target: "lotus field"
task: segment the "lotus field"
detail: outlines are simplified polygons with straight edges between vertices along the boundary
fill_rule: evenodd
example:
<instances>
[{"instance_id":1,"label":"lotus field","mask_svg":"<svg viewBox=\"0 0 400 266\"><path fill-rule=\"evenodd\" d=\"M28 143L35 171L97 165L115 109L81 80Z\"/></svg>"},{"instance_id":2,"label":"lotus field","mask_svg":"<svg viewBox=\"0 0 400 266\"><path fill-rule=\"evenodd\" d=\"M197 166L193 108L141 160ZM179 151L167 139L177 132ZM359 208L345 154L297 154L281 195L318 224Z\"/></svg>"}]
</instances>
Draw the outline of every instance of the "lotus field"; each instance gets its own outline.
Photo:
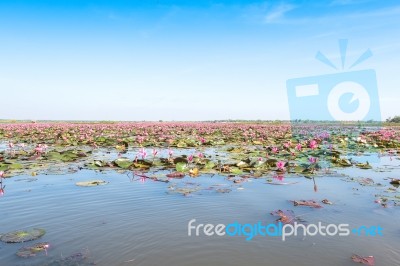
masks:
<instances>
[{"instance_id":1,"label":"lotus field","mask_svg":"<svg viewBox=\"0 0 400 266\"><path fill-rule=\"evenodd\" d=\"M34 197L39 205L44 199L34 193L35 189L44 191L51 197L67 197L64 202L67 213L70 207L71 226L80 222L72 215L85 206L82 202L103 202L101 198L107 198L115 206L99 205L94 206L104 213L112 213L116 207L123 213L131 211L135 216L140 215L134 206L142 206L141 214L149 212L154 206L161 214L164 209L173 211L177 201L193 204L192 200L197 199L208 208L214 207L207 198L211 197L213 204L230 205L229 196L235 198L236 205L246 198L249 206L262 199L263 219L285 224L308 223L323 217L323 212L338 213L356 209L366 202L368 207L362 217L372 210L381 214L389 209L392 216L400 204L399 178L400 127L377 127L354 124L328 124L248 123L171 122L103 123L55 123L18 123L0 124L0 157L1 201L6 202L9 195L10 201L5 210L12 214L12 196L17 203ZM32 241L40 238L40 242L21 246L17 249L5 244L10 252L26 259L51 254L52 243L58 241L45 233L51 230L58 232L56 227L52 228L59 216L42 219L41 215L30 214L40 228L31 227L27 219L19 225L23 228L15 228L7 223L9 229L0 236L1 242L14 243ZM106 245L103 250L98 250L96 256L88 255L88 251L75 253L69 252L68 257L55 257L37 261L39 265L92 265L97 259L102 266L119 259L117 248L113 248L108 255ZM343 250L331 256L346 258L347 262L375 265L375 257L383 261L397 260L396 253L376 254L376 250L366 248L348 254ZM120 230L126 235L127 227L135 231L135 238L147 229L142 226L130 227L131 219L115 221L114 230ZM131 248L153 258L152 265L159 264L149 249L140 250L140 245ZM82 215L96 225L99 213L90 214L82 209ZM117 207L119 203L126 202L135 193L140 201ZM338 216L332 216L332 222L341 222L353 214ZM187 222L193 214L191 208L183 211L180 206L179 212L189 214L183 222ZM166 218L178 224L182 221L165 213ZM66 189L59 187L51 188L52 181L61 183ZM176 256L175 265L187 265ZM111 216L107 215L102 225L106 226ZM303 209L315 210L311 216L308 211L301 213ZM152 205L151 198L162 198ZM115 187L108 192L102 188L112 187L114 182ZM58 176L67 176L61 181L57 181ZM10 262L16 262L13 258L4 257ZM351 241L345 247L349 248L354 246ZM96 254L96 248L93 244L90 248ZM84 194L69 195L71 191ZM142 240L145 244L149 239L143 236ZM36 204L26 208L27 213ZM69 236L61 233L59 239ZM57 252L63 252L61 243ZM177 230L186 231L181 225ZM47 207L43 202L43 214ZM219 208L213 216L219 216ZM101 259L102 252L108 256ZM256 257L254 265L260 264ZM234 217L234 212L225 217ZM355 202L353 206L346 206L351 202ZM149 198L145 204L142 198ZM129 255L125 260L131 262ZM389 241L398 241L392 237ZM36 181L41 186L34 186ZM294 258L298 251L293 251ZM112 193L107 196L101 193ZM203 208L197 208L196 213Z\"/></svg>"},{"instance_id":2,"label":"lotus field","mask_svg":"<svg viewBox=\"0 0 400 266\"><path fill-rule=\"evenodd\" d=\"M145 123L85 124L53 123L45 124L28 123L24 124L0 124L0 139L4 145L0 153L0 167L4 178L25 174L36 175L57 169L61 171L77 171L84 168L102 171L110 169L154 174L161 170L170 170L169 177L197 176L217 173L244 178L257 178L277 175L294 174L310 178L315 174L337 167L358 167L364 169L372 168L368 162L362 163L349 159L349 155L376 154L380 156L396 156L400 148L400 132L398 128L386 128L373 130L352 126L298 125L294 128L289 125L222 123ZM97 154L111 154L102 160Z\"/></svg>"}]
</instances>

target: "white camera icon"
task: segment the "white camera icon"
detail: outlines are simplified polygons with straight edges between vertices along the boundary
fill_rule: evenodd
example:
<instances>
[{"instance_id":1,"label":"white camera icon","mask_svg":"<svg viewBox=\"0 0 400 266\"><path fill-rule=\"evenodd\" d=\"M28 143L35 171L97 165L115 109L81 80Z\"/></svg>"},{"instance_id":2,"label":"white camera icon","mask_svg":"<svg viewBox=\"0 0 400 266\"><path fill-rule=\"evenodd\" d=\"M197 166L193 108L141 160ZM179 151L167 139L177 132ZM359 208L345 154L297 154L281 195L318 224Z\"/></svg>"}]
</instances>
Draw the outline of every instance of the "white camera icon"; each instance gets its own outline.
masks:
<instances>
[{"instance_id":1,"label":"white camera icon","mask_svg":"<svg viewBox=\"0 0 400 266\"><path fill-rule=\"evenodd\" d=\"M342 121L381 121L380 107L378 93L376 78L376 74L374 70L363 70L359 71L354 71L310 77L291 79L287 81L287 90L291 120Z\"/></svg>"}]
</instances>

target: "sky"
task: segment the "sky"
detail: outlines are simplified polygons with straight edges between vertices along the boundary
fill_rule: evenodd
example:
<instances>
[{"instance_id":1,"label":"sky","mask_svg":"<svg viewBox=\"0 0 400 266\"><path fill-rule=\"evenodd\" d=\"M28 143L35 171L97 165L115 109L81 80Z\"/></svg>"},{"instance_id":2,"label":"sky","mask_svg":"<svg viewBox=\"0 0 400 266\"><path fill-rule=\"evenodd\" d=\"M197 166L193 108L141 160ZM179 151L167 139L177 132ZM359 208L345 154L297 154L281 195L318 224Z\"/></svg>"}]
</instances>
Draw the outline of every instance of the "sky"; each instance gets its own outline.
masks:
<instances>
[{"instance_id":1,"label":"sky","mask_svg":"<svg viewBox=\"0 0 400 266\"><path fill-rule=\"evenodd\" d=\"M205 120L238 119L286 120L291 118L286 83L290 79L370 69L375 70L382 119L399 114L400 92L399 64L400 60L400 2L391 0L265 1L224 0L217 1L151 0L96 0L25 1L17 0L0 0L0 119L67 120L127 120L131 121L154 120ZM345 64L342 70L338 39L348 39ZM373 56L352 68L348 67L369 48ZM339 68L334 69L315 58L318 50Z\"/></svg>"}]
</instances>

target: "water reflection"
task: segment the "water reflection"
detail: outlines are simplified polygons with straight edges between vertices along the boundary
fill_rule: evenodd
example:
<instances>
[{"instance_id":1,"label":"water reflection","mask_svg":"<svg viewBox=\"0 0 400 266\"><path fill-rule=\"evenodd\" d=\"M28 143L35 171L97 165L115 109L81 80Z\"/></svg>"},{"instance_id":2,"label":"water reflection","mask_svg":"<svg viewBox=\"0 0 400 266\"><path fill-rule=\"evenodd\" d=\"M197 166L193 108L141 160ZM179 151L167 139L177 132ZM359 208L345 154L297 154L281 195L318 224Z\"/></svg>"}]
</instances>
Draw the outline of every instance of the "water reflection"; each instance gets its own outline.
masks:
<instances>
[{"instance_id":1,"label":"water reflection","mask_svg":"<svg viewBox=\"0 0 400 266\"><path fill-rule=\"evenodd\" d=\"M4 195L5 191L5 185L3 184L4 176L4 172L2 171L0 171L0 197L2 197Z\"/></svg>"}]
</instances>

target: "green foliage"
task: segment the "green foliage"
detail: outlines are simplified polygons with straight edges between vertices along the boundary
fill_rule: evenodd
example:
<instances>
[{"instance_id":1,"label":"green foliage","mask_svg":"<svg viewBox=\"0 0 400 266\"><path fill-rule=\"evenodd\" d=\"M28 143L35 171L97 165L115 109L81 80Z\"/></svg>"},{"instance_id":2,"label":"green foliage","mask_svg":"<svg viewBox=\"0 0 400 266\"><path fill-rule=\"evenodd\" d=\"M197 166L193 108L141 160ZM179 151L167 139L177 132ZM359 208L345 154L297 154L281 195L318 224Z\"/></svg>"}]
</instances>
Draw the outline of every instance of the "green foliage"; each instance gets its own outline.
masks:
<instances>
[{"instance_id":1,"label":"green foliage","mask_svg":"<svg viewBox=\"0 0 400 266\"><path fill-rule=\"evenodd\" d=\"M389 117L386 121L390 123L400 123L400 116L396 116L392 118Z\"/></svg>"}]
</instances>

